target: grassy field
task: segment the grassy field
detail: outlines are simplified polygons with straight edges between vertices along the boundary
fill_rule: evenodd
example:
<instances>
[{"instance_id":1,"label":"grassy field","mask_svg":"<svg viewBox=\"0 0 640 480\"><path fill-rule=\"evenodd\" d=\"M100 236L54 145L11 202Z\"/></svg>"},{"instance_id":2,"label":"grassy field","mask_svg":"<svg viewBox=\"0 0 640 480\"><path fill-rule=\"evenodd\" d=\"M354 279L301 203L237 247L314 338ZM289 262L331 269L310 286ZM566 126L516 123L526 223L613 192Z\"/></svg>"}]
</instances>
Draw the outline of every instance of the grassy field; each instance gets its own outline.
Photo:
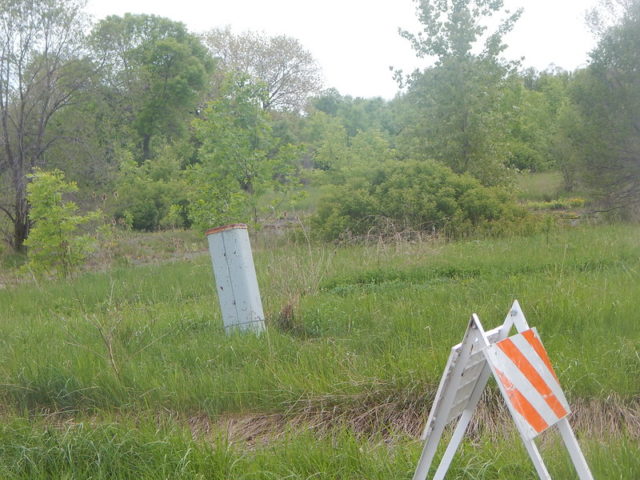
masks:
<instances>
[{"instance_id":1,"label":"grassy field","mask_svg":"<svg viewBox=\"0 0 640 480\"><path fill-rule=\"evenodd\" d=\"M557 171L546 171L537 173L525 172L520 173L516 178L516 188L518 197L524 201L546 200L547 201L554 200L565 194L563 191L563 183L562 174Z\"/></svg>"},{"instance_id":2,"label":"grassy field","mask_svg":"<svg viewBox=\"0 0 640 480\"><path fill-rule=\"evenodd\" d=\"M165 250L188 250L187 256L167 263L168 255L151 255L153 263L137 265L134 246L123 266L69 280L21 284L0 289L0 364L1 384L0 478L218 478L222 479L411 478L422 445L418 440L451 346L460 341L471 313L476 311L488 329L502 322L513 300L518 298L531 325L538 328L575 413L571 419L596 478L640 479L640 228L635 225L561 229L538 237L460 242L389 243L348 247L289 245L258 249L254 252L269 329L262 337L223 334L209 257L183 235ZM535 478L534 470L492 385L448 478ZM570 465L553 431L544 434L538 444L554 478L574 478Z\"/></svg>"}]
</instances>

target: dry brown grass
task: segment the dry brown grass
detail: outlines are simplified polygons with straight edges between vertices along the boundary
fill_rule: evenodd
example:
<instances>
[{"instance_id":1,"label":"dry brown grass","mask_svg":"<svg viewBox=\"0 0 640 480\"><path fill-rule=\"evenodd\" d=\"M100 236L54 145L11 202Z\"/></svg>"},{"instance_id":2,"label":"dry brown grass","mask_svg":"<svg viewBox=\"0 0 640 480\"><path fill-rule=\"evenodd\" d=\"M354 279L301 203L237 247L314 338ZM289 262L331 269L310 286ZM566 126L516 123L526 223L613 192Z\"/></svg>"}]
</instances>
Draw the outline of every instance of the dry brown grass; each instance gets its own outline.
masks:
<instances>
[{"instance_id":1,"label":"dry brown grass","mask_svg":"<svg viewBox=\"0 0 640 480\"><path fill-rule=\"evenodd\" d=\"M189 417L186 421L194 436L199 437L224 432L231 441L251 446L279 439L292 430L309 429L321 436L330 435L338 428L346 428L359 435L365 436L380 435L391 440L398 435L419 438L428 414L424 399L388 398L386 402L372 405L363 404L359 407L353 405L347 409L329 405L329 398L308 403L306 409L287 414L246 414L226 415L216 419L203 415ZM606 399L578 400L573 402L570 423L578 434L593 438L608 438L625 435L640 442L640 398L627 401L612 395ZM513 433L516 429L504 402L489 392L481 401L467 430L467 437L472 439L487 438L500 438ZM449 428L456 426L453 421Z\"/></svg>"}]
</instances>

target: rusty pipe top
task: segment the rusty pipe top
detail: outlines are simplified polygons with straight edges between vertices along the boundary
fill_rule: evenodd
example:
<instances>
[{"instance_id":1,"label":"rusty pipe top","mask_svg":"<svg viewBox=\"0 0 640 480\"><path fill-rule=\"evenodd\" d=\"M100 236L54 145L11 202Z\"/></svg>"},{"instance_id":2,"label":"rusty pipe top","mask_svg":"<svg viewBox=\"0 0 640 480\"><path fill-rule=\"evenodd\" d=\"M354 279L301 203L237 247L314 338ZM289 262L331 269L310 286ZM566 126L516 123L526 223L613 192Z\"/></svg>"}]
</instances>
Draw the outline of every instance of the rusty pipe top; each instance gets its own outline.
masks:
<instances>
[{"instance_id":1,"label":"rusty pipe top","mask_svg":"<svg viewBox=\"0 0 640 480\"><path fill-rule=\"evenodd\" d=\"M246 229L248 228L246 224L239 223L237 224L231 224L210 229L205 232L205 236L209 236L209 235L222 232L227 230L238 229Z\"/></svg>"}]
</instances>

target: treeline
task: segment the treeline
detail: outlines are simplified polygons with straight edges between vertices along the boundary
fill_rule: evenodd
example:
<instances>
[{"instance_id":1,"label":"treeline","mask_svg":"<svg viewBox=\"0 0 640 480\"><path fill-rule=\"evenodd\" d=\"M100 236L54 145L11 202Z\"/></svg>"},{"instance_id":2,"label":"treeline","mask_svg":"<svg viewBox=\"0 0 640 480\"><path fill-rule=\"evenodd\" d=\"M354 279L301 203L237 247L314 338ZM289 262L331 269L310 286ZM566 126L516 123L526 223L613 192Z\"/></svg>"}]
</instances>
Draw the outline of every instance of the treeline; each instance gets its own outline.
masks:
<instances>
[{"instance_id":1,"label":"treeline","mask_svg":"<svg viewBox=\"0 0 640 480\"><path fill-rule=\"evenodd\" d=\"M310 224L326 239L388 229L439 231L455 236L477 229L499 230L523 221L527 214L514 203L509 189L516 171L561 170L567 191L579 186L592 191L594 208L633 216L640 203L640 0L625 2L610 25L594 14L591 19L599 28L599 41L587 67L576 72L527 70L503 58L504 36L516 26L520 12L507 13L496 0L417 1L417 13L424 28L419 34L401 33L431 66L413 73L394 72L402 91L393 100L352 98L332 89L322 90L318 64L296 39L219 29L197 35L173 20L150 15L111 16L92 25L85 19L82 0L11 0L0 5L0 156L2 231L8 244L21 251L35 224L28 191L59 193L72 181L79 187L67 189L84 211L100 209L105 219L127 228L150 231L165 228L200 228L237 221L261 222L280 217L311 184L324 192ZM37 182L46 176L48 187L38 190Z\"/></svg>"}]
</instances>

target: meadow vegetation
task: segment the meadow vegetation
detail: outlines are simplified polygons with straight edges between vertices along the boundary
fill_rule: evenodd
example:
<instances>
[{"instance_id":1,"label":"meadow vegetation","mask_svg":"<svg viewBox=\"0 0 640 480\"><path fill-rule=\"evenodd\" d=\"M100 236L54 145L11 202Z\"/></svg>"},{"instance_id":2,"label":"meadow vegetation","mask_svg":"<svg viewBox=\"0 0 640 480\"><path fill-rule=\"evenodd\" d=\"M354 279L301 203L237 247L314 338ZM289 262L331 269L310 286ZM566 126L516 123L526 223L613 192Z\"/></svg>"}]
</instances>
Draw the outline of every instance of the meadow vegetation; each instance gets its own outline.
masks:
<instances>
[{"instance_id":1,"label":"meadow vegetation","mask_svg":"<svg viewBox=\"0 0 640 480\"><path fill-rule=\"evenodd\" d=\"M422 32L400 31L426 66L410 74L394 71L400 90L394 100L355 98L321 86L318 64L296 39L219 29L196 35L180 22L147 14L112 15L91 25L81 0L19 0L0 4L0 234L0 477L9 479L82 478L359 479L410 478L422 448L419 438L451 347L459 342L473 311L488 329L502 322L515 298L542 336L573 410L571 420L596 478L640 479L640 234L639 219L640 1L606 2L590 16L598 39L587 66L570 73L553 67L539 72L501 56L522 11L508 12L501 0L415 1ZM268 327L263 335L224 335L203 231L220 224L249 223ZM535 474L494 384L490 384L450 473L450 478L534 478ZM538 442L554 478L572 478L571 465L552 428Z\"/></svg>"},{"instance_id":2,"label":"meadow vegetation","mask_svg":"<svg viewBox=\"0 0 640 480\"><path fill-rule=\"evenodd\" d=\"M147 264L118 266L102 272L87 272L73 279L17 285L0 290L2 397L3 478L82 478L91 470L99 478L276 478L409 478L422 448L418 439L451 346L459 342L471 312L477 312L487 329L501 322L514 298L520 301L531 325L538 327L573 409L572 422L597 478L632 478L638 473L640 334L637 318L637 286L640 273L639 227L619 225L555 229L548 235L460 241L380 242L363 245L288 244L255 248L255 257L269 328L263 336L224 334L215 296L210 261L200 238L200 254L167 262L152 255ZM464 447L456 458L453 478L533 478L533 472L494 386L485 397ZM542 453L559 479L568 477L571 468L552 432L542 437Z\"/></svg>"}]
</instances>

